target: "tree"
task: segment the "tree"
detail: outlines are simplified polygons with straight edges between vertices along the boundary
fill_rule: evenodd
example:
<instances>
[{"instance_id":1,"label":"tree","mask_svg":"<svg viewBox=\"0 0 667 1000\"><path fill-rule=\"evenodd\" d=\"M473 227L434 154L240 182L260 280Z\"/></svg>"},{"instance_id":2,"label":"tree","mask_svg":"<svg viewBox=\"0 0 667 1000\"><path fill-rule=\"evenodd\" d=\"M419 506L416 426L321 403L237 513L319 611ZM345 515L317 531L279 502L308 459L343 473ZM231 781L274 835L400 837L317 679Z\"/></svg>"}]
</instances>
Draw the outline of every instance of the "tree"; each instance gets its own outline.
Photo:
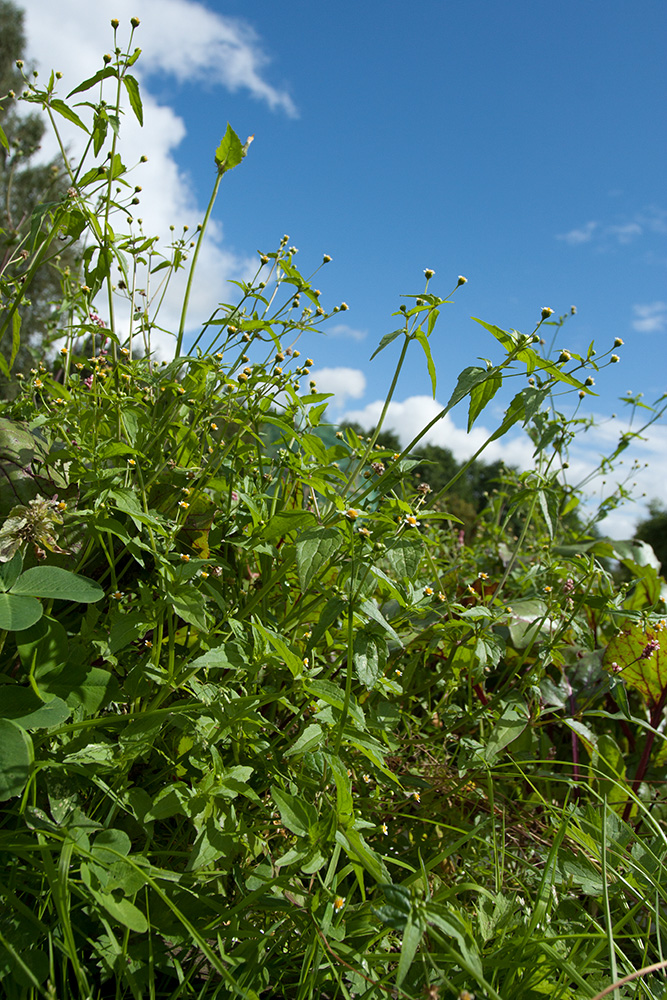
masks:
<instances>
[{"instance_id":1,"label":"tree","mask_svg":"<svg viewBox=\"0 0 667 1000\"><path fill-rule=\"evenodd\" d=\"M667 509L661 501L655 499L649 503L649 517L638 524L635 531L634 537L648 543L653 549L661 564L663 573L667 570Z\"/></svg>"},{"instance_id":2,"label":"tree","mask_svg":"<svg viewBox=\"0 0 667 1000\"><path fill-rule=\"evenodd\" d=\"M68 184L63 164L56 161L50 164L37 164L33 162L43 137L45 126L38 114L19 114L16 105L17 97L25 90L25 79L20 62L25 50L24 15L11 1L0 0L0 124L8 144L0 144L0 330L6 327L0 338L0 353L8 367L19 335L20 345L13 367L16 371L34 364L33 350L41 355L57 326L58 313L53 303L60 295L59 269L51 263L46 263L34 272L18 313L19 318L9 322L9 303L15 296L16 290L25 280L30 265L29 242L33 213L41 203L65 198ZM12 397L15 393L15 377L0 369L0 397ZM74 263L76 255L71 247L58 263L62 266Z\"/></svg>"}]
</instances>

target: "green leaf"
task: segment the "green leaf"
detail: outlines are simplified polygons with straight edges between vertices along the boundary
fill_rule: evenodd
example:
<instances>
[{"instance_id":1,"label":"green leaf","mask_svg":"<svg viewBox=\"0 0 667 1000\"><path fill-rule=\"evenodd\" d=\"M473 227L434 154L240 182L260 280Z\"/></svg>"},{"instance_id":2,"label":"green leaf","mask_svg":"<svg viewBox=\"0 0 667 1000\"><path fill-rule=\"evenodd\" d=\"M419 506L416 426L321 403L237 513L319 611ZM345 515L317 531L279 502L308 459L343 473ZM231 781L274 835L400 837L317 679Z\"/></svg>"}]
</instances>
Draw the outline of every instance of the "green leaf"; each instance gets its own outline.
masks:
<instances>
[{"instance_id":1,"label":"green leaf","mask_svg":"<svg viewBox=\"0 0 667 1000\"><path fill-rule=\"evenodd\" d=\"M21 794L29 777L34 758L33 744L29 735L21 726L14 722L6 719L0 719L0 802Z\"/></svg>"},{"instance_id":2,"label":"green leaf","mask_svg":"<svg viewBox=\"0 0 667 1000\"><path fill-rule=\"evenodd\" d=\"M112 921L137 933L144 934L148 929L148 924L145 916L134 904L124 897L118 899L110 893L100 891L88 886L88 890L100 906L111 917Z\"/></svg>"},{"instance_id":3,"label":"green leaf","mask_svg":"<svg viewBox=\"0 0 667 1000\"><path fill-rule=\"evenodd\" d=\"M470 395L470 401L467 430L470 432L477 418L491 400L502 386L502 377L499 373L489 376L481 382L474 385Z\"/></svg>"},{"instance_id":4,"label":"green leaf","mask_svg":"<svg viewBox=\"0 0 667 1000\"><path fill-rule=\"evenodd\" d=\"M376 355L378 354L395 339L401 334L406 332L403 328L384 335L381 339L379 345L371 356L369 360L373 360Z\"/></svg>"},{"instance_id":5,"label":"green leaf","mask_svg":"<svg viewBox=\"0 0 667 1000\"><path fill-rule=\"evenodd\" d=\"M244 148L238 136L228 123L225 134L215 153L215 161L218 167L219 172L223 173L232 169L240 163L244 156Z\"/></svg>"},{"instance_id":6,"label":"green leaf","mask_svg":"<svg viewBox=\"0 0 667 1000\"><path fill-rule=\"evenodd\" d=\"M9 561L0 563L0 594L9 591L20 575L23 564L21 553L17 551Z\"/></svg>"},{"instance_id":7,"label":"green leaf","mask_svg":"<svg viewBox=\"0 0 667 1000\"><path fill-rule=\"evenodd\" d=\"M378 624L382 630L386 632L402 647L402 643L398 635L373 602L369 600L364 600L360 606L360 611Z\"/></svg>"},{"instance_id":8,"label":"green leaf","mask_svg":"<svg viewBox=\"0 0 667 1000\"><path fill-rule=\"evenodd\" d=\"M143 126L143 110L138 82L132 75L125 74L122 79L128 94L131 107L140 125Z\"/></svg>"},{"instance_id":9,"label":"green leaf","mask_svg":"<svg viewBox=\"0 0 667 1000\"><path fill-rule=\"evenodd\" d=\"M109 671L85 663L77 664L68 663L59 669L43 675L38 668L38 681L40 692L55 695L66 701L69 706L75 707L81 704L88 715L93 715L110 702L118 699L120 692L118 681Z\"/></svg>"},{"instance_id":10,"label":"green leaf","mask_svg":"<svg viewBox=\"0 0 667 1000\"><path fill-rule=\"evenodd\" d=\"M406 579L411 580L415 577L423 554L424 544L422 537L413 536L411 537L401 537L388 544L385 555L392 569L398 578L402 580Z\"/></svg>"},{"instance_id":11,"label":"green leaf","mask_svg":"<svg viewBox=\"0 0 667 1000\"><path fill-rule=\"evenodd\" d=\"M186 622L201 631L205 631L209 628L210 620L205 608L205 599L202 594L191 586L184 586L177 588L173 588L166 594L178 616Z\"/></svg>"},{"instance_id":12,"label":"green leaf","mask_svg":"<svg viewBox=\"0 0 667 1000\"><path fill-rule=\"evenodd\" d=\"M514 331L505 331L495 325L489 324L476 317L472 317L473 320L481 325L495 337L510 354L517 346L517 333Z\"/></svg>"},{"instance_id":13,"label":"green leaf","mask_svg":"<svg viewBox=\"0 0 667 1000\"><path fill-rule=\"evenodd\" d=\"M433 400L436 394L436 369L434 364L428 339L422 328L418 328L414 334L415 339L420 343L426 357L429 374L431 379Z\"/></svg>"},{"instance_id":14,"label":"green leaf","mask_svg":"<svg viewBox=\"0 0 667 1000\"><path fill-rule=\"evenodd\" d=\"M50 728L61 724L71 715L71 709L59 698L54 698L46 703L39 699L32 689L15 684L0 685L0 717L11 720L26 730Z\"/></svg>"},{"instance_id":15,"label":"green leaf","mask_svg":"<svg viewBox=\"0 0 667 1000\"><path fill-rule=\"evenodd\" d=\"M7 631L20 631L28 628L37 622L42 617L43 609L39 601L31 597L5 593L0 593L0 629Z\"/></svg>"},{"instance_id":16,"label":"green leaf","mask_svg":"<svg viewBox=\"0 0 667 1000\"><path fill-rule=\"evenodd\" d=\"M382 635L378 635L377 627L367 626L358 630L354 639L353 660L358 679L369 691L375 686L382 672L386 658L386 641Z\"/></svg>"},{"instance_id":17,"label":"green leaf","mask_svg":"<svg viewBox=\"0 0 667 1000\"><path fill-rule=\"evenodd\" d=\"M339 822L345 827L349 825L353 817L353 798L352 794L351 781L346 767L340 759L330 754L325 754L325 758L334 776L337 794L337 813Z\"/></svg>"},{"instance_id":18,"label":"green leaf","mask_svg":"<svg viewBox=\"0 0 667 1000\"><path fill-rule=\"evenodd\" d=\"M29 628L18 633L16 639L19 655L24 668L28 673L33 671L37 678L59 668L66 662L68 655L68 643L66 631L59 622L49 616L43 616L40 620Z\"/></svg>"},{"instance_id":19,"label":"green leaf","mask_svg":"<svg viewBox=\"0 0 667 1000\"><path fill-rule=\"evenodd\" d=\"M317 821L317 813L313 805L306 801L283 791L275 785L270 789L273 799L280 813L282 823L285 827L298 836L308 836L310 831L315 825Z\"/></svg>"},{"instance_id":20,"label":"green leaf","mask_svg":"<svg viewBox=\"0 0 667 1000\"><path fill-rule=\"evenodd\" d=\"M528 724L528 718L525 710L521 711L518 707L509 704L504 710L488 738L484 752L484 759L489 763L494 762L500 752L515 740L524 730Z\"/></svg>"},{"instance_id":21,"label":"green leaf","mask_svg":"<svg viewBox=\"0 0 667 1000\"><path fill-rule=\"evenodd\" d=\"M285 758L296 755L302 756L310 752L320 745L324 740L324 733L321 726L317 724L309 724L303 731L296 740L283 754Z\"/></svg>"},{"instance_id":22,"label":"green leaf","mask_svg":"<svg viewBox=\"0 0 667 1000\"><path fill-rule=\"evenodd\" d=\"M412 910L408 916L403 932L403 937L400 957L396 977L396 986L400 986L404 980L414 959L416 953L422 938L425 927L424 922Z\"/></svg>"},{"instance_id":23,"label":"green leaf","mask_svg":"<svg viewBox=\"0 0 667 1000\"><path fill-rule=\"evenodd\" d=\"M76 125L88 134L88 130L77 114L62 100L55 98L49 102L49 107Z\"/></svg>"},{"instance_id":24,"label":"green leaf","mask_svg":"<svg viewBox=\"0 0 667 1000\"><path fill-rule=\"evenodd\" d=\"M9 370L13 367L14 362L19 350L21 341L20 333L21 323L21 316L17 309L12 318L12 346L9 364Z\"/></svg>"},{"instance_id":25,"label":"green leaf","mask_svg":"<svg viewBox=\"0 0 667 1000\"><path fill-rule=\"evenodd\" d=\"M70 92L67 96L69 98L78 93L84 92L86 90L105 79L111 77L117 77L117 73L116 69L108 66L97 72L93 77L87 79Z\"/></svg>"},{"instance_id":26,"label":"green leaf","mask_svg":"<svg viewBox=\"0 0 667 1000\"><path fill-rule=\"evenodd\" d=\"M319 527L303 532L296 541L296 563L301 587L305 591L312 580L322 568L335 554L344 542L344 538L339 528L327 527Z\"/></svg>"},{"instance_id":27,"label":"green leaf","mask_svg":"<svg viewBox=\"0 0 667 1000\"><path fill-rule=\"evenodd\" d=\"M0 143L8 152L10 149L9 142L3 129L0 126Z\"/></svg>"},{"instance_id":28,"label":"green leaf","mask_svg":"<svg viewBox=\"0 0 667 1000\"><path fill-rule=\"evenodd\" d=\"M451 409L462 399L471 392L476 385L483 382L488 378L488 374L487 370L482 368L473 366L465 369L461 372L458 378L457 384L444 410L445 413Z\"/></svg>"},{"instance_id":29,"label":"green leaf","mask_svg":"<svg viewBox=\"0 0 667 1000\"><path fill-rule=\"evenodd\" d=\"M85 577L58 567L48 566L37 566L25 571L14 585L11 593L51 599L57 599L83 603L95 603L104 596L104 592L98 583Z\"/></svg>"},{"instance_id":30,"label":"green leaf","mask_svg":"<svg viewBox=\"0 0 667 1000\"><path fill-rule=\"evenodd\" d=\"M262 533L262 537L268 540L282 537L294 531L300 531L305 528L313 525L316 521L314 514L306 511L283 511L278 513L271 517Z\"/></svg>"},{"instance_id":31,"label":"green leaf","mask_svg":"<svg viewBox=\"0 0 667 1000\"><path fill-rule=\"evenodd\" d=\"M344 847L351 860L359 862L377 882L391 882L390 877L383 860L377 853L368 846L363 837L357 830L349 827L344 832L339 829L336 833L336 841Z\"/></svg>"}]
</instances>

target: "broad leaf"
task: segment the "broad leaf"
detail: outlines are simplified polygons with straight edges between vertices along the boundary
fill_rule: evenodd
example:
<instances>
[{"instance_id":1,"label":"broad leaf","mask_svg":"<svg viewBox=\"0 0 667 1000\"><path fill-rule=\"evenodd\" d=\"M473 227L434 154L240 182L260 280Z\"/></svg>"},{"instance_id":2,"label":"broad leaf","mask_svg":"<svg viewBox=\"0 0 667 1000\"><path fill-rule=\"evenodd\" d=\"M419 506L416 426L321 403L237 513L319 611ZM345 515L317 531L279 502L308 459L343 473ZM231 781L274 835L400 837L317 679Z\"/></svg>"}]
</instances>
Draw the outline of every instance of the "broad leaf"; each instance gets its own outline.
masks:
<instances>
[{"instance_id":1,"label":"broad leaf","mask_svg":"<svg viewBox=\"0 0 667 1000\"><path fill-rule=\"evenodd\" d=\"M326 527L319 527L303 532L296 541L296 561L301 587L305 591L312 580L322 568L335 554L344 542L344 537L338 528Z\"/></svg>"},{"instance_id":2,"label":"broad leaf","mask_svg":"<svg viewBox=\"0 0 667 1000\"><path fill-rule=\"evenodd\" d=\"M635 622L629 622L619 634L610 641L604 656L604 664L622 677L627 685L639 691L649 706L653 707L659 703L667 687L667 630Z\"/></svg>"},{"instance_id":3,"label":"broad leaf","mask_svg":"<svg viewBox=\"0 0 667 1000\"><path fill-rule=\"evenodd\" d=\"M28 779L34 758L32 741L28 733L15 722L0 718L0 801L5 801L10 798L17 796L22 792Z\"/></svg>"},{"instance_id":4,"label":"broad leaf","mask_svg":"<svg viewBox=\"0 0 667 1000\"><path fill-rule=\"evenodd\" d=\"M32 597L15 595L10 593L0 593L0 629L7 631L20 631L28 628L37 622L42 617L43 609L39 601Z\"/></svg>"},{"instance_id":5,"label":"broad leaf","mask_svg":"<svg viewBox=\"0 0 667 1000\"><path fill-rule=\"evenodd\" d=\"M232 169L240 163L244 156L244 148L238 136L228 123L225 134L215 153L215 161L220 173L226 172Z\"/></svg>"},{"instance_id":6,"label":"broad leaf","mask_svg":"<svg viewBox=\"0 0 667 1000\"><path fill-rule=\"evenodd\" d=\"M14 585L12 589L12 594L28 595L35 597L72 601L80 603L95 603L104 596L104 592L98 583L85 577L58 567L48 566L37 566L25 571Z\"/></svg>"}]
</instances>

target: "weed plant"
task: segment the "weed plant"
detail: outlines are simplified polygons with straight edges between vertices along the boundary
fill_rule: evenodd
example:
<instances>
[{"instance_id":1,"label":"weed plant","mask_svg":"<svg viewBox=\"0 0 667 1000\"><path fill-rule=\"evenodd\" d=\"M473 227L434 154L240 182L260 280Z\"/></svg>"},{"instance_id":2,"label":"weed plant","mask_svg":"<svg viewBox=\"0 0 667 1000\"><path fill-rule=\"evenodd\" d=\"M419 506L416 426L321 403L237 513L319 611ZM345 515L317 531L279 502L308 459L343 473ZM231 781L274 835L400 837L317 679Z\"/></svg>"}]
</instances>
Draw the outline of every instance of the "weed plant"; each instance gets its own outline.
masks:
<instances>
[{"instance_id":1,"label":"weed plant","mask_svg":"<svg viewBox=\"0 0 667 1000\"><path fill-rule=\"evenodd\" d=\"M483 323L502 359L463 370L444 409L401 454L376 444L408 350L423 350L435 396L436 376L429 341L447 299L432 292L433 271L397 311L397 327L377 348L400 347L381 420L369 439L324 424L328 399L307 377L314 362L297 349L328 317L313 276L300 273L287 237L207 320L185 352L191 279L218 187L249 150L229 127L215 155L215 189L202 225L164 250L133 218L138 192L119 150L123 94L141 122L133 21L128 47L115 46L98 73L60 99L54 74L43 89L27 77L24 99L44 109L58 137L63 116L86 133L85 154L75 163L60 140L71 182L67 198L37 208L1 278L2 322L13 332L13 353L0 364L9 375L20 343L22 307L38 267L57 267L63 246L80 246L80 271L61 270L60 339L22 380L20 393L1 418L0 549L0 873L0 980L7 1000L239 998L485 998L499 1000L664 997L666 880L664 704L667 690L667 654L661 646L666 590L647 545L607 541L594 530L605 509L584 516L581 490L567 484L568 444L586 420L579 411L597 373L616 360L612 350L580 356L559 347L562 325L546 307L528 336ZM506 471L470 536L446 507L453 480L437 492L411 478L412 452L433 424L458 404L467 403L470 428L503 385L520 384L489 442L522 425L534 444L534 466L527 472ZM188 275L173 361L157 361L153 348L166 286L183 267ZM609 569L622 561L631 579L620 586ZM663 413L664 401L639 411L651 422ZM607 474L632 434L602 464Z\"/></svg>"}]
</instances>

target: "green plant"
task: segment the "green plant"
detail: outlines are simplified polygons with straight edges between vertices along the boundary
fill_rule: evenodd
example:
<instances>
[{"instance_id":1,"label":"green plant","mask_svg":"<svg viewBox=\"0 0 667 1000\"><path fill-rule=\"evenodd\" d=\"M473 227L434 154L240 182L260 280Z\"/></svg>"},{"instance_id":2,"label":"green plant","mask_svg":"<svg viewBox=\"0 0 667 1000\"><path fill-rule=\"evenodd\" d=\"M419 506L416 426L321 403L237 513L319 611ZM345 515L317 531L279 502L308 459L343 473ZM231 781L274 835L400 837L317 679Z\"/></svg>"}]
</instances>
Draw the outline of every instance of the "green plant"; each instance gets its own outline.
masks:
<instances>
[{"instance_id":1,"label":"green plant","mask_svg":"<svg viewBox=\"0 0 667 1000\"><path fill-rule=\"evenodd\" d=\"M135 196L118 148L122 93L141 121L140 92L130 72L139 50L118 47L113 58L62 101L53 75L44 90L29 82L29 100L77 124L88 135L86 157L70 169L74 196L38 210L31 255L46 260L56 235L83 241L83 274L62 274L68 322L56 357L23 378L21 396L5 409L9 462L7 516L0 533L3 710L0 715L1 856L0 973L6 997L200 997L384 997L593 998L616 979L637 976L644 996L661 997L660 965L664 930L664 749L656 715L647 722L640 694L622 679L637 661L634 645L620 672L607 665L605 648L628 621L656 630L664 618L664 583L635 549L600 539L576 513L582 494L561 479L590 371L603 369L606 356L539 349L540 334L564 326L545 308L529 336L483 323L501 354L498 363L465 369L435 422L465 400L470 428L501 388L521 383L488 443L523 424L535 445L534 467L525 473L505 468L468 539L447 504L469 465L456 467L436 491L413 476L424 431L400 453L382 446L382 425L408 350L422 349L435 396L430 338L447 299L426 289L410 297L377 350L401 346L382 418L368 438L324 424L328 397L304 383L313 364L295 345L328 319L321 294L296 265L288 238L259 258L257 273L207 319L186 355L187 290L173 360L158 364L150 349L164 287L140 302L138 292L189 264L188 290L213 198L192 249L180 238L163 255L156 240L137 234L129 210ZM229 127L215 157L214 197L224 176L249 150ZM632 580L619 586L604 565L611 556L624 559ZM23 291L5 284L7 322L21 310ZM651 769L638 738L651 732ZM566 393L574 393L574 414L565 417Z\"/></svg>"}]
</instances>

